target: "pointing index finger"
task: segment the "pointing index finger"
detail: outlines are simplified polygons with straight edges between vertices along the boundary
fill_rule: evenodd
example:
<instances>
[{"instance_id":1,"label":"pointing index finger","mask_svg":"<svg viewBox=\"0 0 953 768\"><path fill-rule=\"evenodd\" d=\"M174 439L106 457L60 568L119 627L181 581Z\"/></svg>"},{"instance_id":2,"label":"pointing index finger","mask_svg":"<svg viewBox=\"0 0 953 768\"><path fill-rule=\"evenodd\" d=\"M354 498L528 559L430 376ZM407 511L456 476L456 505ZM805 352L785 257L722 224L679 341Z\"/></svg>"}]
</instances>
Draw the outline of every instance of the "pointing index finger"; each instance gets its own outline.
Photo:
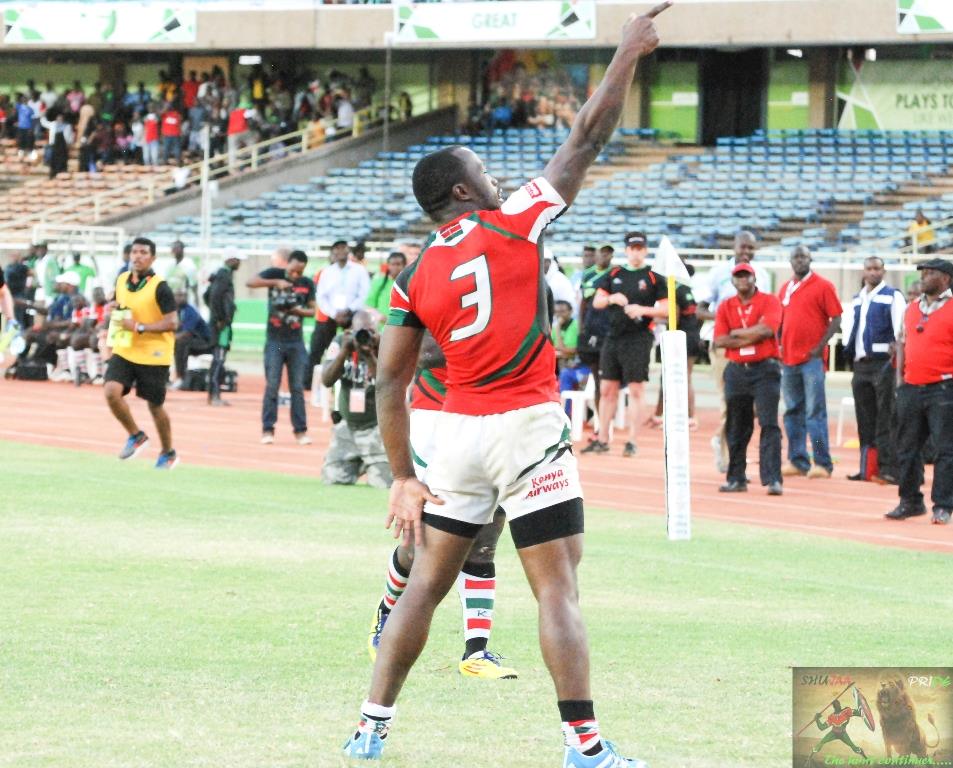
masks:
<instances>
[{"instance_id":1,"label":"pointing index finger","mask_svg":"<svg viewBox=\"0 0 953 768\"><path fill-rule=\"evenodd\" d=\"M667 0L652 8L652 9L643 15L647 18L652 19L656 17L672 5L672 0Z\"/></svg>"}]
</instances>

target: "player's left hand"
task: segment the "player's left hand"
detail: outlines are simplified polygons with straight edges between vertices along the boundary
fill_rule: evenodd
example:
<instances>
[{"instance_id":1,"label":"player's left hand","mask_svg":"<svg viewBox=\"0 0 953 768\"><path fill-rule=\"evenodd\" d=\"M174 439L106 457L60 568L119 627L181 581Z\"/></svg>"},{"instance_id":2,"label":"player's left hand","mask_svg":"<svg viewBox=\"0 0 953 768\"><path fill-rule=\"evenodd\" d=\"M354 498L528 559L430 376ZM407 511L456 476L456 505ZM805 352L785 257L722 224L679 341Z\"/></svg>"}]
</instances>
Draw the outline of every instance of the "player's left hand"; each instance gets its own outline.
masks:
<instances>
[{"instance_id":1,"label":"player's left hand","mask_svg":"<svg viewBox=\"0 0 953 768\"><path fill-rule=\"evenodd\" d=\"M389 528L396 521L394 529L394 538L401 537L406 545L413 536L414 546L423 544L423 530L421 524L423 508L426 502L442 505L444 501L433 495L428 487L415 478L402 478L394 480L390 490L388 514L385 523L385 528Z\"/></svg>"},{"instance_id":2,"label":"player's left hand","mask_svg":"<svg viewBox=\"0 0 953 768\"><path fill-rule=\"evenodd\" d=\"M136 321L129 317L125 317L122 321L122 326L124 330L131 331L135 331L136 327Z\"/></svg>"}]
</instances>

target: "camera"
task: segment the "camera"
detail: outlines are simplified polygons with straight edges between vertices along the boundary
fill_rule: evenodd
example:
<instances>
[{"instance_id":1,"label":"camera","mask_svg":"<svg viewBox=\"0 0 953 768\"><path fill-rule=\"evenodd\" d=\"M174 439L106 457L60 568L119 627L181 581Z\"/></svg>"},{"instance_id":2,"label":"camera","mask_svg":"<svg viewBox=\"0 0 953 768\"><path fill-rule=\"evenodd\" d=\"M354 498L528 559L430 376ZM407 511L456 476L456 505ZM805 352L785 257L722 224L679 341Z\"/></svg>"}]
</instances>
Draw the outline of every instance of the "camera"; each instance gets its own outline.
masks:
<instances>
[{"instance_id":1,"label":"camera","mask_svg":"<svg viewBox=\"0 0 953 768\"><path fill-rule=\"evenodd\" d=\"M366 347L370 345L372 336L370 330L362 328L356 331L354 337L357 345Z\"/></svg>"}]
</instances>

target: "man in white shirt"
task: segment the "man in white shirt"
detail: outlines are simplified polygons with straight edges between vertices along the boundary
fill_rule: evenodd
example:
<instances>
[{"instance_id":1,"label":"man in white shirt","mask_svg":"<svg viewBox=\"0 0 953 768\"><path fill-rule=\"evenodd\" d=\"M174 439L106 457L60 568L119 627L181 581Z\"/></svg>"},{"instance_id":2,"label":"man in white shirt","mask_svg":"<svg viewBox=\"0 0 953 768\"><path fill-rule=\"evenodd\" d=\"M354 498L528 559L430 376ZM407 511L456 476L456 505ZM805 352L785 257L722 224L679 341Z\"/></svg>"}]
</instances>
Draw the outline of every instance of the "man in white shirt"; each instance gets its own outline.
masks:
<instances>
[{"instance_id":1,"label":"man in white shirt","mask_svg":"<svg viewBox=\"0 0 953 768\"><path fill-rule=\"evenodd\" d=\"M183 241L177 240L171 244L170 253L175 261L164 278L174 293L181 290L186 292L188 298L195 307L199 307L198 282L198 270L193 260L185 257L185 247Z\"/></svg>"},{"instance_id":2,"label":"man in white shirt","mask_svg":"<svg viewBox=\"0 0 953 768\"><path fill-rule=\"evenodd\" d=\"M332 244L330 254L330 264L315 276L317 313L315 327L311 339L309 355L309 368L305 376L305 388L309 389L312 381L314 366L319 365L327 348L336 336L339 328L348 328L354 312L363 309L370 285L370 276L362 265L349 261L349 247L347 241L339 240Z\"/></svg>"},{"instance_id":3,"label":"man in white shirt","mask_svg":"<svg viewBox=\"0 0 953 768\"><path fill-rule=\"evenodd\" d=\"M336 119L336 127L342 132L348 132L353 129L354 119L354 108L351 102L347 91L343 91L337 104Z\"/></svg>"},{"instance_id":4,"label":"man in white shirt","mask_svg":"<svg viewBox=\"0 0 953 768\"><path fill-rule=\"evenodd\" d=\"M734 242L735 260L718 264L709 272L707 284L707 294L701 294L704 298L699 302L697 315L700 320L714 320L718 305L725 300L737 295L732 282L732 271L737 264L748 263L754 259L756 251L756 236L749 231L741 231L736 234ZM711 346L710 355L712 374L720 400L720 421L718 431L710 440L715 456L716 467L720 473L726 473L728 466L728 451L725 430L727 411L724 394L724 374L727 363L724 349ZM757 286L761 290L770 293L772 283L769 275L762 267L754 266Z\"/></svg>"},{"instance_id":5,"label":"man in white shirt","mask_svg":"<svg viewBox=\"0 0 953 768\"><path fill-rule=\"evenodd\" d=\"M894 441L891 432L895 402L895 368L896 342L901 336L906 305L902 292L884 283L885 268L882 260L876 256L864 260L864 282L862 290L854 297L849 315L851 325L845 346L845 355L853 369L852 387L860 446L860 467L858 473L848 476L852 480L891 483L895 477L894 460Z\"/></svg>"}]
</instances>

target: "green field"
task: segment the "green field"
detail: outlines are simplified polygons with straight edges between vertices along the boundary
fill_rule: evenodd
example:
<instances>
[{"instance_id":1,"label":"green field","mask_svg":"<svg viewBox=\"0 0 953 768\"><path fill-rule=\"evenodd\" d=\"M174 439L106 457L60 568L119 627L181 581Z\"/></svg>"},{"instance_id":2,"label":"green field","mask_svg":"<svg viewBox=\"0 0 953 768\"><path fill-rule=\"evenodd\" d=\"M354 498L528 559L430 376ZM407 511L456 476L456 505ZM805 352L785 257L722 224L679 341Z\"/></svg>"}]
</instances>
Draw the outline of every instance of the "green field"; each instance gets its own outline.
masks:
<instances>
[{"instance_id":1,"label":"green field","mask_svg":"<svg viewBox=\"0 0 953 768\"><path fill-rule=\"evenodd\" d=\"M391 539L382 527L384 494L370 489L327 489L312 479L184 466L169 474L156 473L146 461L123 466L109 457L0 442L4 482L0 540L0 766L78 768L339 766L338 748L354 725L370 678L364 637L380 592ZM605 734L656 767L790 766L791 665L947 665L953 624L949 558L697 520L693 542L667 543L662 518L591 509L581 579L583 606L590 628L597 714ZM459 678L455 662L461 649L459 605L454 595L439 609L430 641L401 698L384 765L406 768L560 766L562 744L554 697L536 642L534 604L506 535L500 555L494 647L522 674L518 681L489 682Z\"/></svg>"}]
</instances>

